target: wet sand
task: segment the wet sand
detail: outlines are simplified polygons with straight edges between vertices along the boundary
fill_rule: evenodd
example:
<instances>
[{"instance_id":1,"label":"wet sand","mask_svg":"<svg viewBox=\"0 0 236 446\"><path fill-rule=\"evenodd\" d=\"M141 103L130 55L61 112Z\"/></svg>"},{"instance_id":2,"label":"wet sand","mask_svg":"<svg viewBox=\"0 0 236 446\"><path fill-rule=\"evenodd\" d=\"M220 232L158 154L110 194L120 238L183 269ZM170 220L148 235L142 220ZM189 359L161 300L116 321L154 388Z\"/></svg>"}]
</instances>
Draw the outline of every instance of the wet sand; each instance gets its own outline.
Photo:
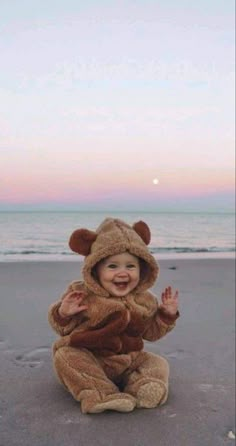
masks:
<instances>
[{"instance_id":1,"label":"wet sand","mask_svg":"<svg viewBox=\"0 0 236 446\"><path fill-rule=\"evenodd\" d=\"M1 359L0 376L0 446L121 446L216 446L233 445L235 441L227 436L230 431L235 432L235 302L235 276L233 259L206 259L188 260L160 260L160 276L153 290L158 297L166 285L171 285L180 291L180 317L174 330L157 343L146 343L145 349L165 356L170 364L170 394L167 403L159 409L137 409L128 414L106 412L96 415L83 415L77 402L59 384L54 374L51 357L51 345L57 336L48 324L47 313L49 305L58 299L70 281L80 277L80 262L29 262L0 264L0 355Z\"/></svg>"}]
</instances>

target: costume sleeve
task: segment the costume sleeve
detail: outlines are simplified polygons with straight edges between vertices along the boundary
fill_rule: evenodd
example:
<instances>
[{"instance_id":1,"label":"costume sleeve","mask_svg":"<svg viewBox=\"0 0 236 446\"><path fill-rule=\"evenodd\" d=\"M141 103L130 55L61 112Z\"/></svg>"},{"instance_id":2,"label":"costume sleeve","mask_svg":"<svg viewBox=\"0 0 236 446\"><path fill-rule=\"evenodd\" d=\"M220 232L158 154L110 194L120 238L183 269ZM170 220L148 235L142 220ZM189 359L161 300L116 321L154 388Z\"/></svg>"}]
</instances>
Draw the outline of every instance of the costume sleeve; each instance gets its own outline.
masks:
<instances>
[{"instance_id":1,"label":"costume sleeve","mask_svg":"<svg viewBox=\"0 0 236 446\"><path fill-rule=\"evenodd\" d=\"M70 292L75 290L82 289L82 282L72 282L69 286L66 291L63 295L60 300L56 302L49 307L48 315L48 319L49 323L56 333L57 333L61 336L65 336L71 333L74 329L79 323L79 318L78 316L74 316L66 318L62 318L59 313L58 311L62 302L63 298Z\"/></svg>"},{"instance_id":2,"label":"costume sleeve","mask_svg":"<svg viewBox=\"0 0 236 446\"><path fill-rule=\"evenodd\" d=\"M150 341L155 341L163 337L175 327L175 323L177 319L179 316L179 312L178 312L173 316L166 312L159 304L156 311L150 320L147 328L144 332L143 337L143 339Z\"/></svg>"}]
</instances>

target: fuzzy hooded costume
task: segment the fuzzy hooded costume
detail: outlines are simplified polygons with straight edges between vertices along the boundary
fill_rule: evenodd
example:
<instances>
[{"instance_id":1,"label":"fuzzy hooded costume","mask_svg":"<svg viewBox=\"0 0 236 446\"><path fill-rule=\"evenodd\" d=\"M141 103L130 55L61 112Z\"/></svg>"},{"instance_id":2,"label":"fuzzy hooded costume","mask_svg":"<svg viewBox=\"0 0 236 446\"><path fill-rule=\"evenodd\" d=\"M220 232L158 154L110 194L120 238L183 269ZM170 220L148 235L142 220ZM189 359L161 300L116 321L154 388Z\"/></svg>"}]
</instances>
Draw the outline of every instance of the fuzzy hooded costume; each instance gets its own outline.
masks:
<instances>
[{"instance_id":1,"label":"fuzzy hooded costume","mask_svg":"<svg viewBox=\"0 0 236 446\"><path fill-rule=\"evenodd\" d=\"M136 407L152 408L166 401L168 394L168 381L169 369L167 361L162 357L143 351L143 340L156 341L173 329L178 315L171 317L160 307L156 298L148 289L153 285L158 275L159 268L154 258L149 252L147 246L150 241L150 231L146 223L141 221L131 226L118 219L106 218L95 232L85 229L78 229L71 235L69 243L71 250L85 256L83 271L83 281L72 282L60 300L52 305L49 310L49 324L61 336L53 345L54 366L60 381L81 405L82 413L97 413L108 409L124 412L132 411ZM101 260L109 256L127 252L140 258L140 282L132 292L123 297L114 297L101 287L94 273L94 267ZM64 297L72 290L82 290L87 294L82 303L87 305L87 309L69 318L62 318L58 311Z\"/></svg>"}]
</instances>

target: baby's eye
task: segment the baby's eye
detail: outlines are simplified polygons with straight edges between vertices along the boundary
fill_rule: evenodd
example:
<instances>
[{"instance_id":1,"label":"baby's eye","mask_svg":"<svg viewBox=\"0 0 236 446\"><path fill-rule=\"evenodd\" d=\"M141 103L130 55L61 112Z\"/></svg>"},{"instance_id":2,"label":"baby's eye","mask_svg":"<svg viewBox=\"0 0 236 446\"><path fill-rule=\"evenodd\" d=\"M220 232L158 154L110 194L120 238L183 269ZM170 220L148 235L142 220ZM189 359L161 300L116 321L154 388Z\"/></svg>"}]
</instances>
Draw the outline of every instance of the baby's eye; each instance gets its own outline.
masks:
<instances>
[{"instance_id":1,"label":"baby's eye","mask_svg":"<svg viewBox=\"0 0 236 446\"><path fill-rule=\"evenodd\" d=\"M114 269L118 266L115 264L109 264L107 265L109 269Z\"/></svg>"},{"instance_id":2,"label":"baby's eye","mask_svg":"<svg viewBox=\"0 0 236 446\"><path fill-rule=\"evenodd\" d=\"M129 264L128 263L127 268L131 269L136 268L136 265L134 264Z\"/></svg>"}]
</instances>

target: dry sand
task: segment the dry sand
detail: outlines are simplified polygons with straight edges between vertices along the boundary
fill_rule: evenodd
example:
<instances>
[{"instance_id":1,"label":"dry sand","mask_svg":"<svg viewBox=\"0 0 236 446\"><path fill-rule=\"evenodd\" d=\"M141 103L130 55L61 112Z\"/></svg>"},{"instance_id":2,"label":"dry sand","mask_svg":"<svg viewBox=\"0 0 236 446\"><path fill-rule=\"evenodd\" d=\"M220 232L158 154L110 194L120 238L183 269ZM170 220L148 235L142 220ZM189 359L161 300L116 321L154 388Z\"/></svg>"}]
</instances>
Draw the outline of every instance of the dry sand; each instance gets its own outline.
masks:
<instances>
[{"instance_id":1,"label":"dry sand","mask_svg":"<svg viewBox=\"0 0 236 446\"><path fill-rule=\"evenodd\" d=\"M76 262L8 263L0 263L0 313L1 317L0 330L0 353L1 357L0 380L1 387L0 398L0 421L1 425L0 446L121 446L216 446L233 445L235 441L227 436L231 430L235 433L234 366L235 339L234 334L235 323L234 292L235 276L233 259L203 260L160 260L161 274L154 291L159 296L163 287L169 284L180 291L180 317L174 330L157 343L146 343L146 350L162 354L169 360L171 373L170 380L170 395L167 403L160 408L136 410L128 415L109 411L98 415L82 415L78 404L58 383L53 371L51 357L51 345L57 336L52 330L47 321L48 306L57 299L70 281L78 278L81 264Z\"/></svg>"}]
</instances>

